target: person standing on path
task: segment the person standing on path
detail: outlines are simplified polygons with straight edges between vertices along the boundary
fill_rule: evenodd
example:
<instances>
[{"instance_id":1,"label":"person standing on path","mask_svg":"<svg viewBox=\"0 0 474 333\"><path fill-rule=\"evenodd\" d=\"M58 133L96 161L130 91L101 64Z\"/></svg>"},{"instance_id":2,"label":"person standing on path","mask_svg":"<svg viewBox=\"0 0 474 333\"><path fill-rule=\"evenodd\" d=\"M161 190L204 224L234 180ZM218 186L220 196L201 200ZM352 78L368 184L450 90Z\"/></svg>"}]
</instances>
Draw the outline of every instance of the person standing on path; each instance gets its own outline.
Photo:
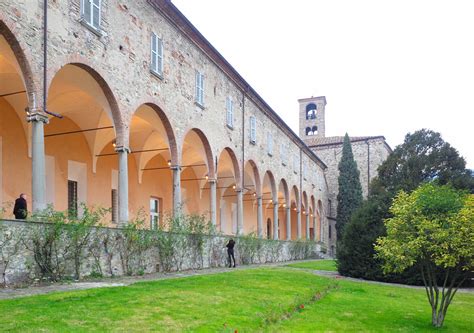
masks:
<instances>
[{"instance_id":1,"label":"person standing on path","mask_svg":"<svg viewBox=\"0 0 474 333\"><path fill-rule=\"evenodd\" d=\"M26 219L28 214L27 205L27 200L26 202L27 197L25 193L21 193L19 198L16 199L15 202L13 213L16 219Z\"/></svg>"},{"instance_id":2,"label":"person standing on path","mask_svg":"<svg viewBox=\"0 0 474 333\"><path fill-rule=\"evenodd\" d=\"M233 267L235 268L236 266L234 254L234 250L235 242L233 239L230 239L226 246L227 247L227 251L229 260L229 268L232 267L232 259L233 261Z\"/></svg>"}]
</instances>

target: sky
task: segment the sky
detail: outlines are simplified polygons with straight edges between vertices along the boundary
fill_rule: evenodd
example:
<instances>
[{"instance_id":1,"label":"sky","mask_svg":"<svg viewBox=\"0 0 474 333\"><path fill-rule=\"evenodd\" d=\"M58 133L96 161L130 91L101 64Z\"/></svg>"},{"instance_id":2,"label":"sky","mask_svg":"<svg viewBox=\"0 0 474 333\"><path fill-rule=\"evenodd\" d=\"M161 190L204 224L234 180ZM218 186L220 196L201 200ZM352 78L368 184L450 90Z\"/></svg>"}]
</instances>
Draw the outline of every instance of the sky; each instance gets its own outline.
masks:
<instances>
[{"instance_id":1,"label":"sky","mask_svg":"<svg viewBox=\"0 0 474 333\"><path fill-rule=\"evenodd\" d=\"M444 139L457 149L465 159L469 168L474 169L474 23L474 1L470 0L394 0L390 1L382 0L292 0L173 0L173 2L210 42L283 119L298 134L298 99L314 96L326 96L326 136L343 135L347 132L350 136L384 135L392 149L403 142L405 134L426 127L441 133Z\"/></svg>"}]
</instances>

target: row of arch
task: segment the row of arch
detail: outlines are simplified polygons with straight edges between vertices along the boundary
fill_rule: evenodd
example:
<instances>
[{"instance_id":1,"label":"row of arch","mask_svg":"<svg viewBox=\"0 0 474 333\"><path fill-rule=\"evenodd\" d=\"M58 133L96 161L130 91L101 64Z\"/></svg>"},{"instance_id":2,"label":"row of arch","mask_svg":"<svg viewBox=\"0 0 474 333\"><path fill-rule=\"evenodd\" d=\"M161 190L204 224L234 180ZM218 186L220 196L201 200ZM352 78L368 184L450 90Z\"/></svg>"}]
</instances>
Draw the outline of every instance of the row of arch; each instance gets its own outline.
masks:
<instances>
[{"instance_id":1,"label":"row of arch","mask_svg":"<svg viewBox=\"0 0 474 333\"><path fill-rule=\"evenodd\" d=\"M27 176L24 182L6 181L0 188L3 201L14 198L19 192L24 192L28 182L32 183L33 201L41 196L35 192L35 178L41 173L28 163L30 157L45 164L45 177L43 190L45 203L50 203L60 210L70 206L70 190L85 203L114 204L114 191L118 192L121 220L126 220L129 209L135 213L154 199L160 207L160 212L181 210L187 213L208 214L212 222L223 232L229 234L256 232L262 237L281 239L293 239L301 237L321 239L322 204L312 195L288 184L284 178L276 180L271 170L261 171L254 160L240 161L233 149L227 146L215 155L205 134L200 128L189 128L179 143L165 112L152 100L143 100L127 122L122 119L117 100L103 75L85 62L73 61L52 70L48 84L47 109L63 118L51 118L46 126L42 120L33 117L40 108L40 91L24 52L8 27L0 20L0 74L3 78L0 87L0 120L0 154L11 156L16 153L2 174L15 174L15 170L22 169ZM27 105L33 115L29 126L23 111ZM44 141L35 140L39 128L44 128Z\"/></svg>"},{"instance_id":2,"label":"row of arch","mask_svg":"<svg viewBox=\"0 0 474 333\"><path fill-rule=\"evenodd\" d=\"M307 137L308 136L313 136L318 134L318 127L316 126L312 126L314 127L306 127L305 132Z\"/></svg>"}]
</instances>

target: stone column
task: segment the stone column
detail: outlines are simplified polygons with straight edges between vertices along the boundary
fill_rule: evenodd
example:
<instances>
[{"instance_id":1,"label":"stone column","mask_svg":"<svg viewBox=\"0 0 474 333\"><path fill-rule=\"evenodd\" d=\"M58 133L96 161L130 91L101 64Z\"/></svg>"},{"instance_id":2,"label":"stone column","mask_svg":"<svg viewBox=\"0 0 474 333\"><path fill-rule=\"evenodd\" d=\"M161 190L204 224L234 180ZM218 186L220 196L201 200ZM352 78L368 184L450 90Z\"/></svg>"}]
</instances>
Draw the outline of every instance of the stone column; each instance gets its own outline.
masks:
<instances>
[{"instance_id":1,"label":"stone column","mask_svg":"<svg viewBox=\"0 0 474 333\"><path fill-rule=\"evenodd\" d=\"M309 240L310 238L310 215L308 210L306 213L306 239Z\"/></svg>"},{"instance_id":2,"label":"stone column","mask_svg":"<svg viewBox=\"0 0 474 333\"><path fill-rule=\"evenodd\" d=\"M301 210L299 209L297 209L297 239L301 239Z\"/></svg>"},{"instance_id":3,"label":"stone column","mask_svg":"<svg viewBox=\"0 0 474 333\"><path fill-rule=\"evenodd\" d=\"M115 149L118 154L119 173L118 178L118 198L119 220L119 224L123 225L128 223L129 218L128 213L128 154L131 150L127 147L122 146Z\"/></svg>"},{"instance_id":4,"label":"stone column","mask_svg":"<svg viewBox=\"0 0 474 333\"><path fill-rule=\"evenodd\" d=\"M278 240L279 239L278 234L278 202L275 200L273 200L273 205L274 203L273 210L273 238L274 240Z\"/></svg>"},{"instance_id":5,"label":"stone column","mask_svg":"<svg viewBox=\"0 0 474 333\"><path fill-rule=\"evenodd\" d=\"M173 179L173 215L176 216L180 214L182 209L181 204L181 166L177 165L171 166L171 167Z\"/></svg>"},{"instance_id":6,"label":"stone column","mask_svg":"<svg viewBox=\"0 0 474 333\"><path fill-rule=\"evenodd\" d=\"M27 119L32 125L32 208L33 212L44 210L46 207L46 182L45 159L44 134L44 124L48 124L48 117L40 108L33 108L28 111Z\"/></svg>"},{"instance_id":7,"label":"stone column","mask_svg":"<svg viewBox=\"0 0 474 333\"><path fill-rule=\"evenodd\" d=\"M210 189L210 218L212 226L216 227L217 223L217 211L216 213L217 207L217 180L215 179L209 179Z\"/></svg>"},{"instance_id":8,"label":"stone column","mask_svg":"<svg viewBox=\"0 0 474 333\"><path fill-rule=\"evenodd\" d=\"M263 238L263 211L262 198L260 195L257 199L257 230L258 236L259 238Z\"/></svg>"},{"instance_id":9,"label":"stone column","mask_svg":"<svg viewBox=\"0 0 474 333\"><path fill-rule=\"evenodd\" d=\"M286 210L286 229L287 233L286 238L287 240L291 240L291 208L287 206L285 212Z\"/></svg>"},{"instance_id":10,"label":"stone column","mask_svg":"<svg viewBox=\"0 0 474 333\"><path fill-rule=\"evenodd\" d=\"M243 221L243 190L241 189L236 189L237 197L237 235L242 235L243 233L243 226L244 228Z\"/></svg>"}]
</instances>

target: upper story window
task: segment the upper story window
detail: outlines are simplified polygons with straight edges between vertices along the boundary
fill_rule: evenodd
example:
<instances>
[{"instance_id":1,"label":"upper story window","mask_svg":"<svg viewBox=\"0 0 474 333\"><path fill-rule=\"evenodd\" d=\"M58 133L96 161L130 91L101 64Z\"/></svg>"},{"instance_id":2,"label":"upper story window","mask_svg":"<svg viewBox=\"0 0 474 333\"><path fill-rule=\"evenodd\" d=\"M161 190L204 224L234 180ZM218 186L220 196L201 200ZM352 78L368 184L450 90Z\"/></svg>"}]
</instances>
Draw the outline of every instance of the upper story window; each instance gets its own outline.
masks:
<instances>
[{"instance_id":1,"label":"upper story window","mask_svg":"<svg viewBox=\"0 0 474 333\"><path fill-rule=\"evenodd\" d=\"M101 11L101 0L81 0L81 16L83 21L89 26L97 31L100 31Z\"/></svg>"},{"instance_id":2,"label":"upper story window","mask_svg":"<svg viewBox=\"0 0 474 333\"><path fill-rule=\"evenodd\" d=\"M231 97L230 96L226 98L226 124L228 127L232 129L234 126L233 104L233 101Z\"/></svg>"},{"instance_id":3,"label":"upper story window","mask_svg":"<svg viewBox=\"0 0 474 333\"><path fill-rule=\"evenodd\" d=\"M316 104L312 103L311 103L306 106L306 119L316 119L316 114L317 108Z\"/></svg>"},{"instance_id":4,"label":"upper story window","mask_svg":"<svg viewBox=\"0 0 474 333\"><path fill-rule=\"evenodd\" d=\"M195 99L196 97L196 103L201 106L204 106L204 75L198 71L196 71L196 94Z\"/></svg>"},{"instance_id":5,"label":"upper story window","mask_svg":"<svg viewBox=\"0 0 474 333\"><path fill-rule=\"evenodd\" d=\"M163 76L163 43L162 39L158 37L155 33L152 33L151 38L151 71L161 77Z\"/></svg>"},{"instance_id":6,"label":"upper story window","mask_svg":"<svg viewBox=\"0 0 474 333\"><path fill-rule=\"evenodd\" d=\"M270 156L274 155L273 154L273 138L271 132L267 132L267 154Z\"/></svg>"},{"instance_id":7,"label":"upper story window","mask_svg":"<svg viewBox=\"0 0 474 333\"><path fill-rule=\"evenodd\" d=\"M282 143L280 146L280 155L282 163L282 165L286 166L287 164L287 160L288 158L287 153L287 149L286 145Z\"/></svg>"},{"instance_id":8,"label":"upper story window","mask_svg":"<svg viewBox=\"0 0 474 333\"><path fill-rule=\"evenodd\" d=\"M254 144L256 143L256 118L255 116L251 116L250 119L250 142Z\"/></svg>"},{"instance_id":9,"label":"upper story window","mask_svg":"<svg viewBox=\"0 0 474 333\"><path fill-rule=\"evenodd\" d=\"M298 169L299 159L297 155L294 155L293 158L293 169L294 173L297 173Z\"/></svg>"}]
</instances>

